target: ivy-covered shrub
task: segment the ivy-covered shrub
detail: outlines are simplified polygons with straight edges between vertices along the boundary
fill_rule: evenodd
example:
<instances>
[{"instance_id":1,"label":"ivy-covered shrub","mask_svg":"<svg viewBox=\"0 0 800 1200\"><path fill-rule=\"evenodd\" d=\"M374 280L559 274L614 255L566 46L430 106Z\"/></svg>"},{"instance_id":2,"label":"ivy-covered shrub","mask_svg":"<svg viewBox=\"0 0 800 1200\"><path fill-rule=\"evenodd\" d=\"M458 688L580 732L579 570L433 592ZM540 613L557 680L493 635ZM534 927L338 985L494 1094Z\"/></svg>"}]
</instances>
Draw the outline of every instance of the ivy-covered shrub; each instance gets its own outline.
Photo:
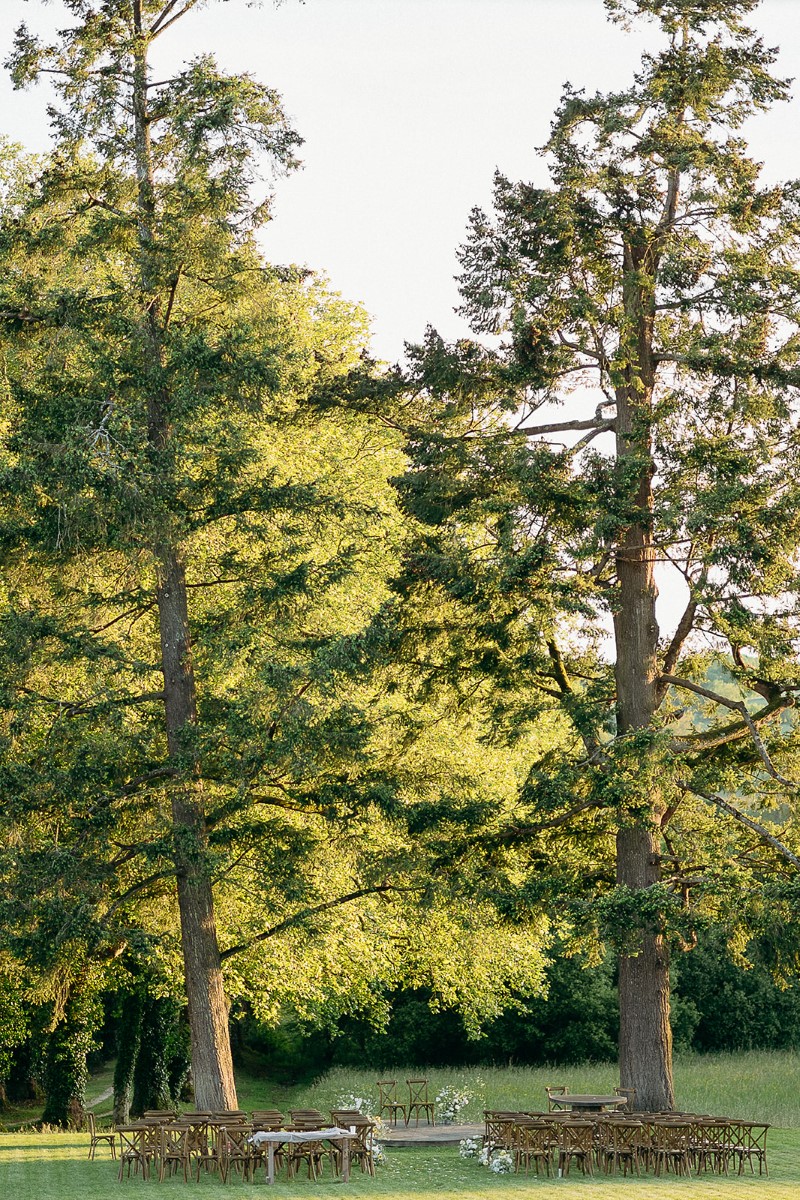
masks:
<instances>
[{"instance_id":1,"label":"ivy-covered shrub","mask_svg":"<svg viewBox=\"0 0 800 1200\"><path fill-rule=\"evenodd\" d=\"M131 1113L138 1116L147 1109L169 1107L178 1101L187 1078L189 1067L189 1032L182 1004L169 997L150 997L145 999L142 1009L139 1043L134 1067Z\"/></svg>"},{"instance_id":2,"label":"ivy-covered shrub","mask_svg":"<svg viewBox=\"0 0 800 1200\"><path fill-rule=\"evenodd\" d=\"M94 1045L94 1034L102 1020L102 1009L96 996L77 993L68 998L62 1017L51 1030L43 1048L42 1063L42 1083L45 1094L45 1105L42 1117L42 1123L64 1127L79 1124L85 1100L85 1089L88 1078L87 1057Z\"/></svg>"}]
</instances>

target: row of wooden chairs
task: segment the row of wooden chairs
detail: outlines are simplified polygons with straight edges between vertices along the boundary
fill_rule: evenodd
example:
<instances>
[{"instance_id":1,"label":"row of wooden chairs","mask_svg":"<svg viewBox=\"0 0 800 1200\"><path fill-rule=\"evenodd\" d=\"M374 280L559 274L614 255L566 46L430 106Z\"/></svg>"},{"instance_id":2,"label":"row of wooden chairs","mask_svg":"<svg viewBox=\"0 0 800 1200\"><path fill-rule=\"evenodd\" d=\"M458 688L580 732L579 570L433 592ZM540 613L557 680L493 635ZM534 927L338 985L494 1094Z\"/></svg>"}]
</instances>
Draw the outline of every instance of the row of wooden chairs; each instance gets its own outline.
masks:
<instances>
[{"instance_id":1,"label":"row of wooden chairs","mask_svg":"<svg viewBox=\"0 0 800 1200\"><path fill-rule=\"evenodd\" d=\"M607 1173L617 1170L639 1174L641 1169L654 1171L655 1175L672 1172L678 1176L711 1171L725 1175L733 1165L741 1176L747 1164L754 1175L756 1167L768 1175L766 1147L768 1125L723 1117L673 1112L654 1114L598 1114L576 1118L570 1114L486 1111L484 1141L489 1156L501 1149L513 1154L516 1170L544 1169L548 1175L555 1166L565 1176L574 1162L586 1174L593 1174L594 1166Z\"/></svg>"},{"instance_id":2,"label":"row of wooden chairs","mask_svg":"<svg viewBox=\"0 0 800 1200\"><path fill-rule=\"evenodd\" d=\"M278 1109L253 1110L251 1121L243 1110L186 1113L178 1117L173 1111L149 1110L140 1121L119 1128L120 1148L119 1176L141 1173L144 1179L157 1170L159 1181L181 1172L186 1183L192 1175L199 1181L202 1171L218 1173L224 1183L234 1174L251 1182L258 1167L267 1166L268 1148L252 1143L253 1134L260 1132L312 1133L332 1126L350 1130L349 1160L374 1176L373 1120L357 1110L332 1110L330 1123L318 1109L291 1109L288 1120ZM318 1178L326 1161L336 1175L341 1174L342 1150L336 1145L312 1138L301 1142L277 1142L274 1151L275 1169L286 1167L288 1178L293 1178L302 1165L306 1165L310 1180ZM115 1158L114 1134L98 1134L93 1136L108 1142ZM94 1157L94 1142L90 1149L90 1157Z\"/></svg>"}]
</instances>

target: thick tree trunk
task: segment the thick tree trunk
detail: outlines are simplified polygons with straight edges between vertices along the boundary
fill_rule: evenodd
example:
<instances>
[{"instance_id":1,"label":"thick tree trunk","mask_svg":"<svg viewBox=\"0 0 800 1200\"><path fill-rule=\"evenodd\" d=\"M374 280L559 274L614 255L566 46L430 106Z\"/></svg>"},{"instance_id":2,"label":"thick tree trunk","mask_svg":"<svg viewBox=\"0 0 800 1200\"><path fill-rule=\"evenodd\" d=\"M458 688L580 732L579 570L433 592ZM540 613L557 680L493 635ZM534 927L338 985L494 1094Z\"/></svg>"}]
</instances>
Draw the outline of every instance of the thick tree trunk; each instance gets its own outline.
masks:
<instances>
[{"instance_id":1,"label":"thick tree trunk","mask_svg":"<svg viewBox=\"0 0 800 1200\"><path fill-rule=\"evenodd\" d=\"M653 317L652 292L643 283L653 266L647 249L625 249L624 298L631 329L636 331L635 344L625 348L634 365L627 369L628 385L617 389L617 458L637 463L636 521L621 534L617 552L618 605L614 620L616 648L617 734L650 727L658 707L657 685L658 679L655 562L652 522L652 473L649 426L653 379L652 348ZM639 953L620 957L619 972L620 1042L620 1085L636 1089L635 1108L653 1112L673 1107L671 1034L669 1018L669 967L667 947L657 929L638 929ZM617 836L617 883L636 891L652 886L660 877L660 825L663 809L660 794L649 784L649 794L642 797L651 809L646 823L620 829Z\"/></svg>"},{"instance_id":2,"label":"thick tree trunk","mask_svg":"<svg viewBox=\"0 0 800 1200\"><path fill-rule=\"evenodd\" d=\"M619 963L620 1040L619 1045L620 1083L622 1087L636 1089L635 1108L641 1111L655 1112L673 1108L672 1057L672 1039L670 1023L669 959L666 946L660 933L647 930L640 934L641 949L638 955L621 956ZM657 881L659 873L658 833L641 827L620 831L617 836L617 882L632 888L646 887Z\"/></svg>"},{"instance_id":3,"label":"thick tree trunk","mask_svg":"<svg viewBox=\"0 0 800 1200\"><path fill-rule=\"evenodd\" d=\"M192 1067L196 1103L200 1109L220 1110L237 1107L228 1022L214 912L212 886L205 860L206 838L200 777L172 793L172 812L175 835L175 862L190 1030ZM172 759L194 754L189 742L196 720L196 696L192 665L186 583L182 562L170 547L161 547L159 555L161 570L157 595L161 642L168 749Z\"/></svg>"},{"instance_id":4,"label":"thick tree trunk","mask_svg":"<svg viewBox=\"0 0 800 1200\"><path fill-rule=\"evenodd\" d=\"M216 929L211 879L206 860L206 839L202 781L193 740L197 717L185 573L175 539L167 535L153 547L158 574L157 603L161 645L167 741L170 758L178 763L184 783L175 785L171 796L175 862L190 1028L192 1067L196 1101L200 1108L218 1110L237 1107L226 1003ZM138 196L138 231L142 289L145 300L142 329L145 359L142 383L146 391L148 410L148 442L163 489L170 487L170 398L164 382L164 353L158 275L153 263L157 222L155 189L147 95L147 35L143 28L141 0L133 0L134 49L133 56L133 108Z\"/></svg>"}]
</instances>

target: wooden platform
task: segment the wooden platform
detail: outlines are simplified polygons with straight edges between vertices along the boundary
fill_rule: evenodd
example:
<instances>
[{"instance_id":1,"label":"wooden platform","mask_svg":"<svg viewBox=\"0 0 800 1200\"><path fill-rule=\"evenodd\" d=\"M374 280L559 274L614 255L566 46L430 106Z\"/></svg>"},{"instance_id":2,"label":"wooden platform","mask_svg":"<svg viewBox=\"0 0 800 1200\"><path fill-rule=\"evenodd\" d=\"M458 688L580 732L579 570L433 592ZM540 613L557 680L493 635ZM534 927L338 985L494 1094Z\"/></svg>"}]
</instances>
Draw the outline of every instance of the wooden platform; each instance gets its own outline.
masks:
<instances>
[{"instance_id":1,"label":"wooden platform","mask_svg":"<svg viewBox=\"0 0 800 1200\"><path fill-rule=\"evenodd\" d=\"M434 1147L446 1145L457 1145L462 1139L471 1138L481 1141L484 1131L484 1124L461 1124L434 1126L422 1123L417 1127L412 1123L408 1126L401 1124L389 1127L390 1131L385 1140L387 1147L394 1148Z\"/></svg>"}]
</instances>

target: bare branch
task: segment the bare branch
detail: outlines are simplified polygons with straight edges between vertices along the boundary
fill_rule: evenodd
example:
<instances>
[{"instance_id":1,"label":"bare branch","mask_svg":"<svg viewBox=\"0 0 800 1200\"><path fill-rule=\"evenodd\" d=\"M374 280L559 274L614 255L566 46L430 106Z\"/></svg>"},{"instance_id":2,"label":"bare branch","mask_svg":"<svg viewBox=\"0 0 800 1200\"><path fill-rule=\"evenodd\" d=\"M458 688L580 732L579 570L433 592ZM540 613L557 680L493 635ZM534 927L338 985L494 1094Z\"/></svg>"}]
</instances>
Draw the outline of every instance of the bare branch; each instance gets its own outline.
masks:
<instances>
[{"instance_id":1,"label":"bare branch","mask_svg":"<svg viewBox=\"0 0 800 1200\"><path fill-rule=\"evenodd\" d=\"M168 15L170 10L174 9L181 0L169 0L165 8L150 28L150 34L153 39L158 36L180 19L192 8L198 3L198 0L186 0L183 8L170 17Z\"/></svg>"},{"instance_id":2,"label":"bare branch","mask_svg":"<svg viewBox=\"0 0 800 1200\"><path fill-rule=\"evenodd\" d=\"M97 634L103 632L114 625L130 616L135 615L139 617L152 609L156 603L155 599L145 606L140 606L129 609L102 625L97 627L91 627L89 631L93 634Z\"/></svg>"},{"instance_id":3,"label":"bare branch","mask_svg":"<svg viewBox=\"0 0 800 1200\"><path fill-rule=\"evenodd\" d=\"M691 598L682 615L666 652L664 660L664 673L657 685L657 697L660 701L666 693L668 685L665 681L665 676L669 676L677 663L683 646L693 627L697 608L697 601Z\"/></svg>"},{"instance_id":4,"label":"bare branch","mask_svg":"<svg viewBox=\"0 0 800 1200\"><path fill-rule=\"evenodd\" d=\"M308 680L303 683L295 694L287 699L268 727L267 732L268 740L273 741L281 721L284 717L304 695L311 686L313 680Z\"/></svg>"},{"instance_id":5,"label":"bare branch","mask_svg":"<svg viewBox=\"0 0 800 1200\"><path fill-rule=\"evenodd\" d=\"M781 784L791 789L797 789L798 783L781 776L773 764L765 745L757 729L756 721L765 719L779 710L791 706L791 697L769 703L757 713L755 718L751 716L744 701L733 701L704 687L671 675L662 675L659 682L686 689L738 713L741 717L752 739L768 773Z\"/></svg>"},{"instance_id":6,"label":"bare branch","mask_svg":"<svg viewBox=\"0 0 800 1200\"><path fill-rule=\"evenodd\" d=\"M181 276L183 266L179 266L171 285L168 303L163 323L164 332L168 329L176 296L178 286Z\"/></svg>"},{"instance_id":7,"label":"bare branch","mask_svg":"<svg viewBox=\"0 0 800 1200\"><path fill-rule=\"evenodd\" d=\"M134 777L127 782L120 790L120 795L129 795L134 793L142 786L157 779L177 777L179 773L177 769L173 767L164 766Z\"/></svg>"},{"instance_id":8,"label":"bare branch","mask_svg":"<svg viewBox=\"0 0 800 1200\"><path fill-rule=\"evenodd\" d=\"M559 330L558 333L559 343L566 348L578 353L585 354L599 362L602 357L598 351L590 349L580 344L567 339Z\"/></svg>"},{"instance_id":9,"label":"bare branch","mask_svg":"<svg viewBox=\"0 0 800 1200\"><path fill-rule=\"evenodd\" d=\"M669 172L667 191L663 212L656 231L657 238L661 238L673 225L675 218L680 188L680 182L681 174L678 168L672 167Z\"/></svg>"},{"instance_id":10,"label":"bare branch","mask_svg":"<svg viewBox=\"0 0 800 1200\"><path fill-rule=\"evenodd\" d=\"M614 431L616 423L614 420L608 420L581 438L570 448L572 452L582 449L598 436L605 432Z\"/></svg>"},{"instance_id":11,"label":"bare branch","mask_svg":"<svg viewBox=\"0 0 800 1200\"><path fill-rule=\"evenodd\" d=\"M164 691L142 693L138 695L100 699L83 700L70 702L63 699L42 694L26 687L20 687L20 692L48 704L56 706L62 710L61 715L68 717L100 711L109 706L123 707L156 701L164 701Z\"/></svg>"},{"instance_id":12,"label":"bare branch","mask_svg":"<svg viewBox=\"0 0 800 1200\"><path fill-rule=\"evenodd\" d=\"M671 685L690 691L734 711L741 712L744 707L743 701L734 701L722 695L695 683L664 672L659 679L659 685L663 684L665 688Z\"/></svg>"},{"instance_id":13,"label":"bare branch","mask_svg":"<svg viewBox=\"0 0 800 1200\"><path fill-rule=\"evenodd\" d=\"M535 436L544 434L573 431L592 430L599 432L614 427L614 420L603 419L596 416L590 419L548 423L537 426L521 427L516 428L511 432L524 436Z\"/></svg>"},{"instance_id":14,"label":"bare branch","mask_svg":"<svg viewBox=\"0 0 800 1200\"><path fill-rule=\"evenodd\" d=\"M571 822L573 818L591 809L599 809L603 807L602 801L594 799L586 801L551 819L533 824L515 825L494 834L482 835L480 841L481 846L499 845L518 842L523 839L529 839L539 833L551 829L559 828Z\"/></svg>"},{"instance_id":15,"label":"bare branch","mask_svg":"<svg viewBox=\"0 0 800 1200\"><path fill-rule=\"evenodd\" d=\"M138 893L161 881L174 878L174 870L160 871L149 876L133 885L120 895L107 909L102 919L105 924L116 910L122 906L125 902Z\"/></svg>"},{"instance_id":16,"label":"bare branch","mask_svg":"<svg viewBox=\"0 0 800 1200\"><path fill-rule=\"evenodd\" d=\"M683 788L728 813L731 817L751 830L775 849L788 861L800 869L800 859L762 825L738 809L728 801L715 793L707 793L693 786L683 783Z\"/></svg>"}]
</instances>

